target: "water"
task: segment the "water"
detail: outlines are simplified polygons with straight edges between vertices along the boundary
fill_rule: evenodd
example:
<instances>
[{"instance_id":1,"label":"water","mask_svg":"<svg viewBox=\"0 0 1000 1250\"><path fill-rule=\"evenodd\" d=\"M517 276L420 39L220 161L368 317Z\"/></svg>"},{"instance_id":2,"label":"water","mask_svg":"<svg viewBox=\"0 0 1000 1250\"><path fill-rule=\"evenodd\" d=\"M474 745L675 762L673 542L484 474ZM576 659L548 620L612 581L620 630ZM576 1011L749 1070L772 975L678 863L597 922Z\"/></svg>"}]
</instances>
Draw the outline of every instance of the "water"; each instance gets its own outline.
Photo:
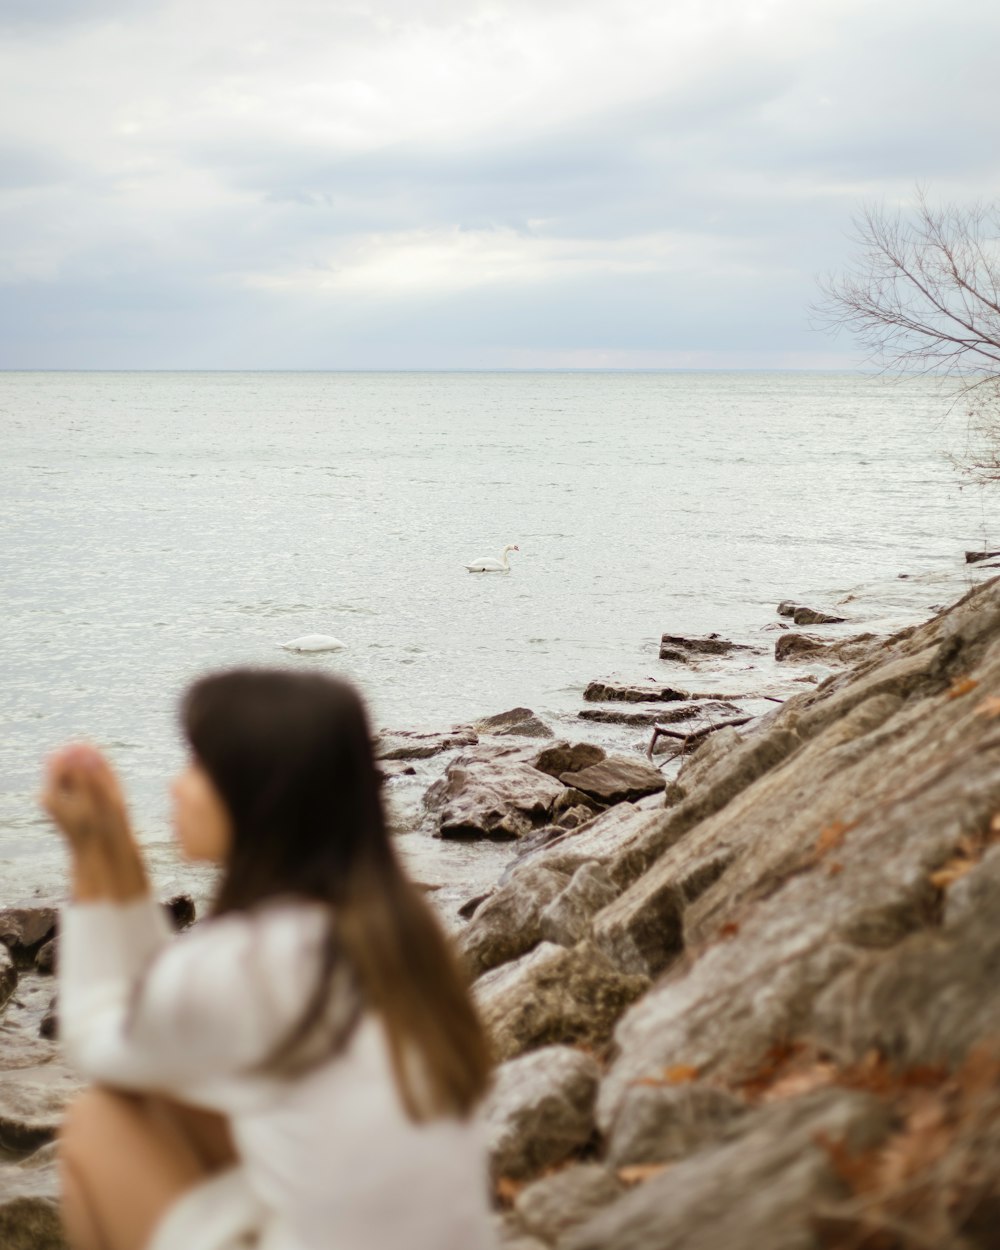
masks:
<instances>
[{"instance_id":1,"label":"water","mask_svg":"<svg viewBox=\"0 0 1000 1250\"><path fill-rule=\"evenodd\" d=\"M587 680L617 672L632 677L657 673L656 644L662 630L757 632L781 597L820 597L870 579L932 572L984 540L982 499L961 490L942 453L950 438L937 389L925 382L892 387L851 375L790 373L192 374L0 374L3 689L0 707L0 859L8 864L38 855L44 831L34 803L40 759L53 745L81 735L106 747L129 780L140 830L154 844L166 839L164 780L182 757L174 722L176 694L198 672L231 664L314 664L355 678L369 695L377 724L434 728L524 703L556 723L572 721ZM349 645L342 653L300 659L277 649L277 643L310 632L334 633ZM469 576L462 562L498 552L505 542L520 543L509 576Z\"/></svg>"}]
</instances>

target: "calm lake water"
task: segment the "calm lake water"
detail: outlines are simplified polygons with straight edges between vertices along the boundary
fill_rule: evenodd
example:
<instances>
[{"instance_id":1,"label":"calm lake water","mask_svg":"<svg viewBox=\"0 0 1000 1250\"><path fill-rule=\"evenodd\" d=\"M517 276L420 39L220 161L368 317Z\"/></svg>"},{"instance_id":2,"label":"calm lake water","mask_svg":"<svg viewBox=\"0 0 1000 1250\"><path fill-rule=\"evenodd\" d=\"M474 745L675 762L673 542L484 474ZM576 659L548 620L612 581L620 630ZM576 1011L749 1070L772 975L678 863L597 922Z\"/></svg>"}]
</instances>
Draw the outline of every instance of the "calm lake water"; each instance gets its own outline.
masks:
<instances>
[{"instance_id":1,"label":"calm lake water","mask_svg":"<svg viewBox=\"0 0 1000 1250\"><path fill-rule=\"evenodd\" d=\"M174 722L177 693L198 672L234 664L316 664L355 678L369 695L379 725L432 728L526 703L558 726L573 721L584 683L595 676L657 674L656 643L663 629L750 635L769 623L780 597L830 599L858 583L932 574L987 538L980 493L962 490L943 453L956 442L937 391L927 382L890 386L858 376L814 373L95 374L0 374L3 689L0 705L0 867L37 855L45 832L33 800L43 753L68 738L85 737L107 748L128 777L143 837L165 839L164 780L182 758ZM348 645L342 653L300 659L277 649L280 642L311 632L333 633ZM498 552L507 541L521 545L508 576L471 576L462 562Z\"/></svg>"}]
</instances>

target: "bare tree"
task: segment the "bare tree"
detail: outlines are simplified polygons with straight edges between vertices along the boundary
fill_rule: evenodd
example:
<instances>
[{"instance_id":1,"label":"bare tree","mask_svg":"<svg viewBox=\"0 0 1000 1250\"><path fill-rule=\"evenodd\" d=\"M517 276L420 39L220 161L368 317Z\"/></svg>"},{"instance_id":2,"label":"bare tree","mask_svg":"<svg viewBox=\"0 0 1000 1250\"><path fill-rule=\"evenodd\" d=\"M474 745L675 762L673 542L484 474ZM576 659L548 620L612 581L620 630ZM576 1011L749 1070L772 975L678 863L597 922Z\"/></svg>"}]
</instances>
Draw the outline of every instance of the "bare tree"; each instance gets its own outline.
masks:
<instances>
[{"instance_id":1,"label":"bare tree","mask_svg":"<svg viewBox=\"0 0 1000 1250\"><path fill-rule=\"evenodd\" d=\"M958 466L975 482L1000 481L1000 204L932 207L922 191L918 191L914 208L909 214L869 205L854 220L857 251L846 274L821 282L821 298L814 310L818 324L835 332L849 331L869 353L869 361L888 374L916 372L935 375L954 384L954 401L964 405L969 419L969 446Z\"/></svg>"}]
</instances>

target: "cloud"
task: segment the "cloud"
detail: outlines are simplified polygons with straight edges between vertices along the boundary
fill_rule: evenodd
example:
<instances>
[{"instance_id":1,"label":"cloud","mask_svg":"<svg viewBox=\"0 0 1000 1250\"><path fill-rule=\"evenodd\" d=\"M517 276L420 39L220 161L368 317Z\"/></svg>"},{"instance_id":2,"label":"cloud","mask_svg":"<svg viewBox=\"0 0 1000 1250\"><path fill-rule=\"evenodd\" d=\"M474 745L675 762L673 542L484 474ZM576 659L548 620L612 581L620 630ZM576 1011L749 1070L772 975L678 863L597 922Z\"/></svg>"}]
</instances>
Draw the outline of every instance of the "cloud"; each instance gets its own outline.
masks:
<instances>
[{"instance_id":1,"label":"cloud","mask_svg":"<svg viewBox=\"0 0 1000 1250\"><path fill-rule=\"evenodd\" d=\"M29 6L19 1L5 11L18 30L0 49L0 307L19 330L1 349L0 363L81 361L206 362L212 343L229 368L245 343L247 364L330 363L413 361L415 352L461 364L477 352L497 361L567 353L767 355L767 359L828 359L829 348L804 328L814 275L842 261L851 212L863 197L905 199L920 180L942 195L966 199L1000 194L1000 159L991 136L1000 96L991 56L1000 36L1000 13L984 0L968 0L961 24L929 0L818 0L807 7L789 0L551 0L543 6L524 0L287 0L279 14L270 0L174 0L129 6L95 2Z\"/></svg>"}]
</instances>

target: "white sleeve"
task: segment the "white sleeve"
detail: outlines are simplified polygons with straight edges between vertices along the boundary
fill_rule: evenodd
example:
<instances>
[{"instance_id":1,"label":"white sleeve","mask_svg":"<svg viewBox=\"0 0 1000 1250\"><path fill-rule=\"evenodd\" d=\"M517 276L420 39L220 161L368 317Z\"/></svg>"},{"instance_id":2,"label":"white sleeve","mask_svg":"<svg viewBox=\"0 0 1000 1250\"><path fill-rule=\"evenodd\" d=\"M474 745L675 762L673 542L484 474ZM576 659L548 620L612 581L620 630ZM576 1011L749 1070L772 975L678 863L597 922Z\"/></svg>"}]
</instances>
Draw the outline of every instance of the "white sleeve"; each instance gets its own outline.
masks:
<instances>
[{"instance_id":1,"label":"white sleeve","mask_svg":"<svg viewBox=\"0 0 1000 1250\"><path fill-rule=\"evenodd\" d=\"M166 1092L180 1097L219 1078L233 1077L265 1058L300 1017L314 985L325 924L323 912L316 907L287 905L257 914L238 913L204 921L187 933L171 940L162 910L154 900L147 898L123 904L104 901L72 904L63 910L59 944L59 1034L68 1060L90 1079L125 1088Z\"/></svg>"}]
</instances>

